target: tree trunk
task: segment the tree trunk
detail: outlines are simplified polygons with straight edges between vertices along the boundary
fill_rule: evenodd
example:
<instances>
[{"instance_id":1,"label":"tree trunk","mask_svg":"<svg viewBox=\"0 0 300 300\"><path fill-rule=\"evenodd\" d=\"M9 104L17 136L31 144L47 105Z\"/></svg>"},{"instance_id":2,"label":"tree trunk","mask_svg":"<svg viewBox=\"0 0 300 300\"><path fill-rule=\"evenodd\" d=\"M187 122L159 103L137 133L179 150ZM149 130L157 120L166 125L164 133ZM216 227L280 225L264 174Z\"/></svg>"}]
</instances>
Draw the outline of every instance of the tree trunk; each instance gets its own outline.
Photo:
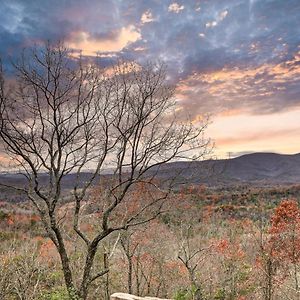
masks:
<instances>
[{"instance_id":1,"label":"tree trunk","mask_svg":"<svg viewBox=\"0 0 300 300\"><path fill-rule=\"evenodd\" d=\"M132 259L131 257L129 258L128 256L128 293L131 294L132 294L132 276L133 270Z\"/></svg>"},{"instance_id":2,"label":"tree trunk","mask_svg":"<svg viewBox=\"0 0 300 300\"><path fill-rule=\"evenodd\" d=\"M105 282L105 294L106 300L110 300L110 296L109 281L109 271L106 275ZM103 259L104 261L104 269L108 269L107 270L109 269L108 256L108 255L105 251Z\"/></svg>"},{"instance_id":3,"label":"tree trunk","mask_svg":"<svg viewBox=\"0 0 300 300\"><path fill-rule=\"evenodd\" d=\"M79 294L80 295L80 299L87 300L89 282L91 270L93 265L95 255L97 250L97 246L93 246L95 247L89 247L88 253L86 259L85 267L82 281Z\"/></svg>"},{"instance_id":4,"label":"tree trunk","mask_svg":"<svg viewBox=\"0 0 300 300\"><path fill-rule=\"evenodd\" d=\"M273 288L272 284L273 268L271 259L268 259L267 264L267 283L265 289L265 300L272 300L272 294Z\"/></svg>"},{"instance_id":5,"label":"tree trunk","mask_svg":"<svg viewBox=\"0 0 300 300\"><path fill-rule=\"evenodd\" d=\"M71 300L78 300L78 292L75 286L74 287L72 272L70 268L70 263L69 259L62 236L60 231L54 223L56 221L52 220L52 229L54 232L57 239L57 244L52 240L56 246L59 253L63 271L65 283L68 291L69 296Z\"/></svg>"},{"instance_id":6,"label":"tree trunk","mask_svg":"<svg viewBox=\"0 0 300 300\"><path fill-rule=\"evenodd\" d=\"M190 268L188 268L190 280L192 288L195 289L193 297L193 300L201 300L203 299L202 294L201 287L198 283L195 277L195 275L194 271Z\"/></svg>"}]
</instances>

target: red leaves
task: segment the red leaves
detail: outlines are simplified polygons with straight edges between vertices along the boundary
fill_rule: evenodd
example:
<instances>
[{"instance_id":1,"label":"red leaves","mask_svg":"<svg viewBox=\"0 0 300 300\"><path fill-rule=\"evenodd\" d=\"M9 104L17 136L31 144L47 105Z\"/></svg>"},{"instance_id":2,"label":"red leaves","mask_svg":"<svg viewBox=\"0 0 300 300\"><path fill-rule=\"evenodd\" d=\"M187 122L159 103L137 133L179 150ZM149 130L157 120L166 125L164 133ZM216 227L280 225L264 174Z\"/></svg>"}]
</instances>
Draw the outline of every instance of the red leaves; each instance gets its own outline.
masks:
<instances>
[{"instance_id":1,"label":"red leaves","mask_svg":"<svg viewBox=\"0 0 300 300\"><path fill-rule=\"evenodd\" d=\"M226 239L221 239L223 240L218 241L216 245L215 246L216 251L227 259L232 259L236 261L240 260L240 259L244 258L245 254L245 253L242 249L240 244L238 240L232 241L230 241Z\"/></svg>"},{"instance_id":2,"label":"red leaves","mask_svg":"<svg viewBox=\"0 0 300 300\"><path fill-rule=\"evenodd\" d=\"M300 210L297 201L292 199L287 200L283 200L280 204L275 210L274 214L271 219L271 227L269 231L271 235L270 243L274 250L272 254L282 259L288 260L295 263L300 261Z\"/></svg>"},{"instance_id":3,"label":"red leaves","mask_svg":"<svg viewBox=\"0 0 300 300\"><path fill-rule=\"evenodd\" d=\"M40 217L36 215L32 215L16 213L14 214L9 214L6 219L6 223L11 226L14 225L19 226L24 225L28 225L33 224L39 221L40 221Z\"/></svg>"},{"instance_id":4,"label":"red leaves","mask_svg":"<svg viewBox=\"0 0 300 300\"><path fill-rule=\"evenodd\" d=\"M14 218L12 216L8 216L7 219L7 223L8 225L12 225L16 222L14 222Z\"/></svg>"},{"instance_id":5,"label":"red leaves","mask_svg":"<svg viewBox=\"0 0 300 300\"><path fill-rule=\"evenodd\" d=\"M217 243L216 248L216 250L220 253L226 253L224 252L228 249L229 245L229 241L225 239L221 240Z\"/></svg>"},{"instance_id":6,"label":"red leaves","mask_svg":"<svg viewBox=\"0 0 300 300\"><path fill-rule=\"evenodd\" d=\"M300 212L298 204L295 200L285 200L280 203L280 205L275 209L275 213L271 219L271 226L270 233L280 233L286 230L289 230L290 225L295 225L299 227L300 219Z\"/></svg>"}]
</instances>

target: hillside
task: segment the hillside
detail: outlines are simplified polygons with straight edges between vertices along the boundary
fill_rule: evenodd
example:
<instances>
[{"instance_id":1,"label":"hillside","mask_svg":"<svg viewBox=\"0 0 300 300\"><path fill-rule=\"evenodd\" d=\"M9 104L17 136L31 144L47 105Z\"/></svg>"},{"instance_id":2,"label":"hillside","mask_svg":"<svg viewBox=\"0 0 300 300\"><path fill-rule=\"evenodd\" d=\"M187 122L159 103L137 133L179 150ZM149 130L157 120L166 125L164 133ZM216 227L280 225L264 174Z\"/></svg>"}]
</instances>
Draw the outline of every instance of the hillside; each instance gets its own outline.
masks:
<instances>
[{"instance_id":1,"label":"hillside","mask_svg":"<svg viewBox=\"0 0 300 300\"><path fill-rule=\"evenodd\" d=\"M186 184L199 184L203 183L212 186L227 186L247 184L257 185L295 184L300 182L300 153L292 155L269 153L253 153L230 159L197 161L189 162L175 162L167 164L158 169L150 171L147 175L156 177L163 181L168 181L176 176L176 185ZM7 174L0 174L0 182L21 186L25 184L24 178L19 175ZM70 174L63 179L64 190L72 188L76 177L74 174ZM80 177L81 182L86 181L90 176L90 172L83 172ZM46 180L47 174L41 174L42 181ZM105 176L111 176L104 172Z\"/></svg>"},{"instance_id":2,"label":"hillside","mask_svg":"<svg viewBox=\"0 0 300 300\"><path fill-rule=\"evenodd\" d=\"M300 154L289 155L272 153L253 153L230 159L214 160L208 160L200 162L179 162L171 163L165 166L158 171L158 177L166 179L171 178L174 174L178 174L178 181L193 183L205 183L211 185L233 185L246 183L249 184L271 184L291 184L300 182Z\"/></svg>"}]
</instances>

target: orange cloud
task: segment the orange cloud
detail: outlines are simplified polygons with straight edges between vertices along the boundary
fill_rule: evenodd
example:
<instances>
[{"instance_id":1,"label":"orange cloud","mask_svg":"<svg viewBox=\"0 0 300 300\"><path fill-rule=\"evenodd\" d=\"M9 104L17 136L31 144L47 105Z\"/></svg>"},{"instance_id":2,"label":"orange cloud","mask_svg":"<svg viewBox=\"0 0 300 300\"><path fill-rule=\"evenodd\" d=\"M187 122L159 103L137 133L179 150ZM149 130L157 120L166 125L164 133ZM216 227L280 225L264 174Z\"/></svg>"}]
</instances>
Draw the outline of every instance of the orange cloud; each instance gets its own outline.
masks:
<instances>
[{"instance_id":1,"label":"orange cloud","mask_svg":"<svg viewBox=\"0 0 300 300\"><path fill-rule=\"evenodd\" d=\"M286 153L298 153L300 150L300 128L299 121L300 109L279 113L264 115L235 114L235 110L232 115L217 115L213 120L212 124L208 127L207 134L209 136L215 141L216 147L216 155L220 157L226 157L228 152L266 151L272 151Z\"/></svg>"},{"instance_id":2,"label":"orange cloud","mask_svg":"<svg viewBox=\"0 0 300 300\"><path fill-rule=\"evenodd\" d=\"M294 85L300 78L300 52L296 52L292 60L277 64L266 63L257 67L249 68L236 67L230 68L226 67L220 70L206 73L196 73L181 81L177 87L177 97L182 100L182 105L187 106L193 103L191 99L202 98L203 102L199 102L199 107L202 107L207 112L215 112L219 113L226 110L240 109L242 111L259 111L259 108L263 112L276 110L276 106L281 104L275 100L269 103L267 99L283 99L288 92L288 85Z\"/></svg>"},{"instance_id":3,"label":"orange cloud","mask_svg":"<svg viewBox=\"0 0 300 300\"><path fill-rule=\"evenodd\" d=\"M67 43L70 48L75 49L82 50L82 54L89 56L94 56L98 53L103 52L115 52L120 51L130 43L134 42L141 38L141 34L135 26L131 25L127 27L122 27L119 33L116 38L103 40L98 40L92 37L88 32L84 31L73 32L69 38Z\"/></svg>"},{"instance_id":4,"label":"orange cloud","mask_svg":"<svg viewBox=\"0 0 300 300\"><path fill-rule=\"evenodd\" d=\"M242 112L242 110L240 109L232 109L230 110L226 110L219 113L218 116L225 117L240 115Z\"/></svg>"}]
</instances>

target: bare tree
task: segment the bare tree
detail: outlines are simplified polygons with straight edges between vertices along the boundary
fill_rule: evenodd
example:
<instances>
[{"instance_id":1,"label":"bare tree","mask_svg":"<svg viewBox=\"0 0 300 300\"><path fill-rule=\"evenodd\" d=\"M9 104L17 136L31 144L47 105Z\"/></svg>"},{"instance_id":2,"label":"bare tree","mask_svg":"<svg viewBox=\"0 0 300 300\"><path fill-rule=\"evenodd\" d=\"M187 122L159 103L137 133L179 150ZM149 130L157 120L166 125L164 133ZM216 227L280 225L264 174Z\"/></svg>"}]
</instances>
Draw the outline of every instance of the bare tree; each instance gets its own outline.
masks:
<instances>
[{"instance_id":1,"label":"bare tree","mask_svg":"<svg viewBox=\"0 0 300 300\"><path fill-rule=\"evenodd\" d=\"M47 234L56 247L60 257L66 286L71 299L87 299L90 284L108 272L108 269L96 270L94 266L95 257L100 243L111 233L144 223L154 218L160 213L164 201L169 195L171 188L161 188L154 179L162 165L180 159L199 159L206 152L208 141L203 138L203 132L207 126L206 122L197 128L190 122L177 120L175 112L174 89L166 84L166 76L165 67L161 64L151 64L140 66L134 63L120 63L116 66L103 71L96 65L81 58L72 57L69 50L62 45L45 44L45 46L24 51L19 61L15 63L16 81L12 91L8 93L4 80L4 75L1 68L0 85L0 137L7 153L15 164L11 168L25 176L27 185L13 187L25 192L39 214ZM67 237L59 212L61 206L64 178L71 173L76 175L73 185L72 201L74 208L72 215L73 231L81 239L85 246L85 259L79 279L75 282L66 241ZM86 200L88 191L98 178L107 178L105 189L98 195L98 199L103 203L101 215L97 217L97 230L92 237L81 228L83 202ZM139 182L144 182L149 188L153 198L133 212L117 219L114 215L124 205L130 205L129 191ZM113 171L110 176L101 176L103 171L107 166ZM89 168L88 178L81 180L81 174Z\"/></svg>"},{"instance_id":2,"label":"bare tree","mask_svg":"<svg viewBox=\"0 0 300 300\"><path fill-rule=\"evenodd\" d=\"M181 226L180 244L179 249L178 259L182 262L186 269L188 273L192 294L194 300L203 300L203 288L197 276L197 273L199 265L204 259L203 252L208 250L208 248L199 248L192 244L193 230L191 224L186 226Z\"/></svg>"},{"instance_id":3,"label":"bare tree","mask_svg":"<svg viewBox=\"0 0 300 300\"><path fill-rule=\"evenodd\" d=\"M140 244L136 243L131 247L131 237L133 233L134 232L130 232L130 234L127 230L122 236L120 240L120 242L123 252L125 255L127 262L128 266L127 283L127 289L129 294L132 294L133 290L133 258L137 249L139 245Z\"/></svg>"}]
</instances>

